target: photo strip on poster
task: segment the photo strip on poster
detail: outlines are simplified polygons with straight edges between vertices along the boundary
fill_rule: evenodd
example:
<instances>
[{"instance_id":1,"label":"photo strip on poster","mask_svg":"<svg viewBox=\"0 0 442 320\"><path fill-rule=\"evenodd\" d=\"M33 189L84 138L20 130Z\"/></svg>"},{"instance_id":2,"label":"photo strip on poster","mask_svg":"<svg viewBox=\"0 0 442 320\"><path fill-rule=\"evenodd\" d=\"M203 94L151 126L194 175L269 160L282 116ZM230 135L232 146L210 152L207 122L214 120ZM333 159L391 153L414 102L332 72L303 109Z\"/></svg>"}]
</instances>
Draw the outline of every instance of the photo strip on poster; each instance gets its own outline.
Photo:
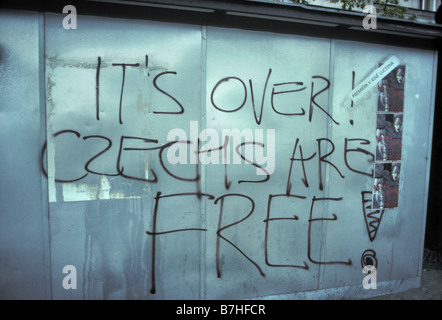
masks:
<instances>
[{"instance_id":1,"label":"photo strip on poster","mask_svg":"<svg viewBox=\"0 0 442 320\"><path fill-rule=\"evenodd\" d=\"M402 138L404 99L405 65L399 65L388 74L379 82L378 87L379 93L378 98L376 128L376 145L375 166L373 184L373 209L378 209L395 208L399 206L399 188L402 153Z\"/></svg>"},{"instance_id":2,"label":"photo strip on poster","mask_svg":"<svg viewBox=\"0 0 442 320\"><path fill-rule=\"evenodd\" d=\"M405 65L399 65L385 77L380 81L379 86L378 108L377 109L378 112L385 112L402 113L404 105L404 93L405 71Z\"/></svg>"},{"instance_id":3,"label":"photo strip on poster","mask_svg":"<svg viewBox=\"0 0 442 320\"><path fill-rule=\"evenodd\" d=\"M398 207L399 191L399 184L401 164L397 162L388 162L384 163L375 163L375 176L374 180L373 201L373 209L393 208Z\"/></svg>"},{"instance_id":4,"label":"photo strip on poster","mask_svg":"<svg viewBox=\"0 0 442 320\"><path fill-rule=\"evenodd\" d=\"M376 137L376 161L401 161L402 139L402 130L403 114L377 114Z\"/></svg>"}]
</instances>

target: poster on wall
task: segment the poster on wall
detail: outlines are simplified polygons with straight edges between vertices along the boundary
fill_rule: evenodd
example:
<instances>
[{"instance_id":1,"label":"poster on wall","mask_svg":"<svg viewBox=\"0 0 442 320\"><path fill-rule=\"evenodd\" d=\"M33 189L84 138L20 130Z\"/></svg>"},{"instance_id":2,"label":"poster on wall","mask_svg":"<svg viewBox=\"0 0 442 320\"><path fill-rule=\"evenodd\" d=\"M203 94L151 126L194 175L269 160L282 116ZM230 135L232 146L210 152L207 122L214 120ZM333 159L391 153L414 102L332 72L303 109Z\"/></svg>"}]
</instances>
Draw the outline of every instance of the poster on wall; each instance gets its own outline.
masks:
<instances>
[{"instance_id":1,"label":"poster on wall","mask_svg":"<svg viewBox=\"0 0 442 320\"><path fill-rule=\"evenodd\" d=\"M400 172L400 168L401 164L397 162L391 163L376 163L375 168L374 188L373 197L373 209L393 208L398 207L399 190Z\"/></svg>"},{"instance_id":2,"label":"poster on wall","mask_svg":"<svg viewBox=\"0 0 442 320\"><path fill-rule=\"evenodd\" d=\"M403 112L404 104L404 93L405 71L405 65L399 65L378 83L379 89L378 104L377 111L382 112L395 112L393 113Z\"/></svg>"},{"instance_id":3,"label":"poster on wall","mask_svg":"<svg viewBox=\"0 0 442 320\"><path fill-rule=\"evenodd\" d=\"M379 82L378 87L379 91L377 109L376 136L376 149L375 166L373 184L373 209L395 208L399 206L399 187L402 152L402 138L404 99L405 65L399 65L389 73Z\"/></svg>"},{"instance_id":4,"label":"poster on wall","mask_svg":"<svg viewBox=\"0 0 442 320\"><path fill-rule=\"evenodd\" d=\"M402 121L403 117L402 114L377 114L376 139L376 161L401 161L402 139Z\"/></svg>"}]
</instances>

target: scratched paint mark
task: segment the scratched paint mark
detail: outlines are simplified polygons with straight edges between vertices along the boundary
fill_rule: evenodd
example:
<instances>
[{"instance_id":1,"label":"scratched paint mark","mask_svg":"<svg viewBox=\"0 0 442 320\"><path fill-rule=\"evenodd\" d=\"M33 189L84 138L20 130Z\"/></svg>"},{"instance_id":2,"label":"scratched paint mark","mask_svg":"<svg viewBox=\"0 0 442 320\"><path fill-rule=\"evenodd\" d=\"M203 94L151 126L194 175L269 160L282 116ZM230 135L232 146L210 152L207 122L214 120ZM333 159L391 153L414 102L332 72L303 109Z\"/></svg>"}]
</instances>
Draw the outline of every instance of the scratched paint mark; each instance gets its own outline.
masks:
<instances>
[{"instance_id":1,"label":"scratched paint mark","mask_svg":"<svg viewBox=\"0 0 442 320\"><path fill-rule=\"evenodd\" d=\"M98 195L98 191L99 189L98 185L92 185L81 183L65 183L62 185L63 193L63 200L68 202L71 201L81 201L96 200Z\"/></svg>"},{"instance_id":2,"label":"scratched paint mark","mask_svg":"<svg viewBox=\"0 0 442 320\"><path fill-rule=\"evenodd\" d=\"M102 176L99 184L77 183L74 182L61 184L62 186L63 201L67 202L78 201L102 200L117 199L139 199L143 197L138 195L129 194L118 188L113 188L110 181L106 176ZM148 173L148 167L146 162L146 170L147 170L145 174L147 179Z\"/></svg>"}]
</instances>

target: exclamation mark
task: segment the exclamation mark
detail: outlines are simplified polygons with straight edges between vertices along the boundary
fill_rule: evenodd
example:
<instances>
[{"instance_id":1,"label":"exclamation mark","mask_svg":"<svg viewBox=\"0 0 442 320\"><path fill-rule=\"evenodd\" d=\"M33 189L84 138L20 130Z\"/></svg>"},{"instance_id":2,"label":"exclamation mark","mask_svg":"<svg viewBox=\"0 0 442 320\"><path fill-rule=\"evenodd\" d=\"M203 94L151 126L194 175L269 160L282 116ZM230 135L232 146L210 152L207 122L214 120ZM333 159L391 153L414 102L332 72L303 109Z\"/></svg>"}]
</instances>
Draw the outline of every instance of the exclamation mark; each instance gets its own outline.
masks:
<instances>
[{"instance_id":1,"label":"exclamation mark","mask_svg":"<svg viewBox=\"0 0 442 320\"><path fill-rule=\"evenodd\" d=\"M101 64L101 57L98 57L98 61L96 75L96 119L99 120L99 83L100 72Z\"/></svg>"},{"instance_id":2,"label":"exclamation mark","mask_svg":"<svg viewBox=\"0 0 442 320\"><path fill-rule=\"evenodd\" d=\"M354 89L355 81L355 71L352 71L352 90ZM353 127L354 122L351 118L350 123ZM351 100L351 108L353 108L353 104L354 104L353 100Z\"/></svg>"}]
</instances>

